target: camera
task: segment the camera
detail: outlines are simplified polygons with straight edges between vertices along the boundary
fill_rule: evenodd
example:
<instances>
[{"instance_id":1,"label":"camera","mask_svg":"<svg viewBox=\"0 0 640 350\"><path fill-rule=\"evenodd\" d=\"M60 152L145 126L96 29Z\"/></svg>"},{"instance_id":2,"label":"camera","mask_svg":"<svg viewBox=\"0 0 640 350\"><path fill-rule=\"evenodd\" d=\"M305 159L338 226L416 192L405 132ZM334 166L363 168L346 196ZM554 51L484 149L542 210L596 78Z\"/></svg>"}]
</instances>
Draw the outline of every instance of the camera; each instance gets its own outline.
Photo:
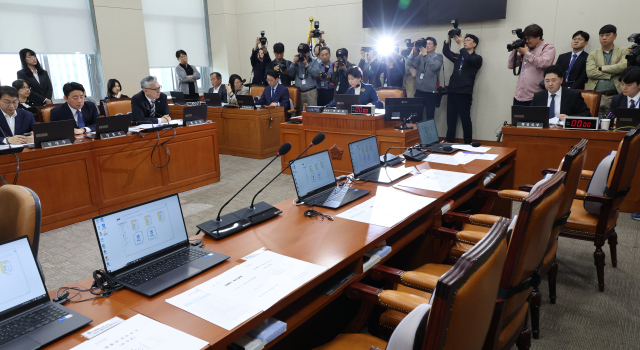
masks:
<instances>
[{"instance_id":1,"label":"camera","mask_svg":"<svg viewBox=\"0 0 640 350\"><path fill-rule=\"evenodd\" d=\"M277 63L276 66L279 67L281 73L282 72L283 72L287 70L287 66L285 64L281 63Z\"/></svg>"},{"instance_id":2,"label":"camera","mask_svg":"<svg viewBox=\"0 0 640 350\"><path fill-rule=\"evenodd\" d=\"M344 50L345 49L338 49L336 52L336 57L341 58L345 59L343 58L346 56L347 56Z\"/></svg>"},{"instance_id":3,"label":"camera","mask_svg":"<svg viewBox=\"0 0 640 350\"><path fill-rule=\"evenodd\" d=\"M299 62L304 62L306 59L306 55L304 53L300 53L298 54Z\"/></svg>"},{"instance_id":4,"label":"camera","mask_svg":"<svg viewBox=\"0 0 640 350\"><path fill-rule=\"evenodd\" d=\"M640 62L638 62L638 58L640 55L640 33L634 33L628 37L628 41L634 44L631 48L632 51L628 53L625 57L626 58L628 63L626 64L629 66L640 66Z\"/></svg>"},{"instance_id":5,"label":"camera","mask_svg":"<svg viewBox=\"0 0 640 350\"><path fill-rule=\"evenodd\" d=\"M452 38L456 36L461 36L461 29L458 28L459 25L458 20L459 19L455 19L451 21L452 26L453 24L454 29L451 29L449 32L449 38Z\"/></svg>"},{"instance_id":6,"label":"camera","mask_svg":"<svg viewBox=\"0 0 640 350\"><path fill-rule=\"evenodd\" d=\"M319 21L315 21L314 24L314 28L316 28L312 31L313 37L313 38L317 38L321 36L320 35L324 34L324 31L320 31L319 28Z\"/></svg>"},{"instance_id":7,"label":"camera","mask_svg":"<svg viewBox=\"0 0 640 350\"><path fill-rule=\"evenodd\" d=\"M261 34L260 41L261 45L266 45L267 41L267 38L265 36L265 31L261 31L260 34Z\"/></svg>"},{"instance_id":8,"label":"camera","mask_svg":"<svg viewBox=\"0 0 640 350\"><path fill-rule=\"evenodd\" d=\"M517 36L519 38L513 43L507 44L507 48L508 52L510 52L519 48L521 48L525 46L525 42L524 35L522 29L518 28L519 29L512 30L512 34Z\"/></svg>"}]
</instances>

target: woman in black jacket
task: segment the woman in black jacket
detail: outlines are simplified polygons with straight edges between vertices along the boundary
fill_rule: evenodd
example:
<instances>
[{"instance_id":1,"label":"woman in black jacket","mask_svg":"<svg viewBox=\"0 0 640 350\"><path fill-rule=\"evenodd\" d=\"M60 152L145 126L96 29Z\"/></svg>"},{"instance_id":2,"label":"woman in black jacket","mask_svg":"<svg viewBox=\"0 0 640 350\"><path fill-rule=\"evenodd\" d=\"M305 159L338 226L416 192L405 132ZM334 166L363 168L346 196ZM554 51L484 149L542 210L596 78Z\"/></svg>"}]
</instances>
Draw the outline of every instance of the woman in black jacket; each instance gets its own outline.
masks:
<instances>
[{"instance_id":1,"label":"woman in black jacket","mask_svg":"<svg viewBox=\"0 0 640 350\"><path fill-rule=\"evenodd\" d=\"M35 52L32 50L25 48L20 51L19 54L23 69L17 72L17 78L24 80L28 83L31 88L32 92L45 97L47 104L51 104L53 96L53 89L49 74L41 66L37 59Z\"/></svg>"},{"instance_id":2,"label":"woman in black jacket","mask_svg":"<svg viewBox=\"0 0 640 350\"><path fill-rule=\"evenodd\" d=\"M34 92L32 92L30 87L26 81L21 79L13 81L12 85L18 92L19 103L18 108L20 108L31 111L32 113L36 111L36 108L45 104L45 97L42 96Z\"/></svg>"}]
</instances>

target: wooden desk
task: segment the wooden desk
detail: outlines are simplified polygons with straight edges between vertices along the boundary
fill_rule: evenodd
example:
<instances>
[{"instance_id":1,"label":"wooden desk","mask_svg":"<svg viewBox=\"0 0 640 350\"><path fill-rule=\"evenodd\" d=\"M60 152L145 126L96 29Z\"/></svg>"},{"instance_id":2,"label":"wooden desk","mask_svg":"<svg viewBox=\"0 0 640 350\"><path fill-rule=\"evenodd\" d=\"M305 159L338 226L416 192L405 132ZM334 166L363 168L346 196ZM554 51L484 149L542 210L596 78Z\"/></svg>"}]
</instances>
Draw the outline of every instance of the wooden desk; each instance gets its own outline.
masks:
<instances>
[{"instance_id":1,"label":"wooden desk","mask_svg":"<svg viewBox=\"0 0 640 350\"><path fill-rule=\"evenodd\" d=\"M197 126L175 128L177 135L166 145L171 153L171 161L167 167L160 169L155 167L150 160L151 153L157 140L156 133L146 134L145 138L135 135L106 140L78 139L77 144L49 149L24 150L20 155L20 169L18 183L35 191L40 198L42 206L42 232L88 219L94 216L173 193L180 192L220 181L220 171L216 123ZM13 155L0 156L0 173L9 182L13 181L17 162ZM167 163L167 155L164 149L158 145L153 157L155 164L162 166ZM160 132L162 143L174 135L172 129Z\"/></svg>"},{"instance_id":2,"label":"wooden desk","mask_svg":"<svg viewBox=\"0 0 640 350\"><path fill-rule=\"evenodd\" d=\"M518 156L519 160L516 167L514 184L515 188L524 184L534 184L542 178L541 171L546 168L558 168L560 162L573 145L577 144L582 138L588 139L586 160L584 170L594 170L603 158L612 151L617 150L626 132L602 131L566 130L562 128L535 129L504 126L502 129L504 147L518 148ZM640 171L636 169L631 188L620 208L623 212L640 212ZM586 190L589 181L581 180L580 189Z\"/></svg>"},{"instance_id":3,"label":"wooden desk","mask_svg":"<svg viewBox=\"0 0 640 350\"><path fill-rule=\"evenodd\" d=\"M367 200L376 193L378 187L373 184L354 186L372 191L369 195L339 210L322 209L323 213L334 216L335 221L306 218L302 213L309 208L294 206L291 198L274 205L284 211L279 217L222 240L215 241L207 237L200 237L207 243L204 248L231 256L228 261L152 298L148 298L127 290L120 290L108 298L146 316L209 342L213 349L222 349L271 316L287 323L287 332L266 346L269 348L338 297L347 285L363 278L363 254L384 240L393 248L391 254L383 258L383 262L422 235L427 228L435 224L440 224L441 216L440 209L445 199L455 198L452 210L473 196L476 188L483 187L482 181L486 172L496 173L497 177L487 186L495 189L512 188L512 174L516 150L494 147L489 151L500 155L493 161L475 161L466 165L453 166L423 162L411 162L406 166L415 167L415 171L431 168L463 172L472 172L475 176L446 193L429 192L418 195L430 195L437 198L434 202L410 215L395 227L388 228L337 218L336 214ZM292 293L270 308L230 331L224 329L168 304L164 300L184 292L226 271L240 263L239 259L263 247L277 253L326 267L327 271ZM323 295L314 288L341 270L357 273L349 281L330 296ZM493 214L510 216L510 202L504 201L509 204ZM428 263L429 254L415 254L420 260L414 264ZM79 282L86 287L91 283L90 278Z\"/></svg>"},{"instance_id":4,"label":"wooden desk","mask_svg":"<svg viewBox=\"0 0 640 350\"><path fill-rule=\"evenodd\" d=\"M336 175L349 174L353 172L348 145L351 142L359 140L376 134L380 156L390 147L406 147L411 146L419 142L419 137L417 129L413 123L414 129L401 131L393 128L401 122L389 122L384 120L384 115L371 116L351 115L340 115L303 112L303 124L297 124L283 123L280 127L280 143L289 142L293 145L291 151L281 159L282 168L286 167L289 161L295 159L311 142L314 136L320 132L324 133L326 138L320 145L312 147L307 154L311 154L328 149L330 153L333 168ZM396 149L389 152L395 154L400 154L403 150ZM285 172L290 174L290 169Z\"/></svg>"},{"instance_id":5,"label":"wooden desk","mask_svg":"<svg viewBox=\"0 0 640 350\"><path fill-rule=\"evenodd\" d=\"M249 110L234 108L208 107L207 112L207 119L216 122L219 136L219 153L251 158L262 159L276 155L279 147L280 124L284 122L284 107ZM171 119L182 119L184 106L169 104Z\"/></svg>"}]
</instances>

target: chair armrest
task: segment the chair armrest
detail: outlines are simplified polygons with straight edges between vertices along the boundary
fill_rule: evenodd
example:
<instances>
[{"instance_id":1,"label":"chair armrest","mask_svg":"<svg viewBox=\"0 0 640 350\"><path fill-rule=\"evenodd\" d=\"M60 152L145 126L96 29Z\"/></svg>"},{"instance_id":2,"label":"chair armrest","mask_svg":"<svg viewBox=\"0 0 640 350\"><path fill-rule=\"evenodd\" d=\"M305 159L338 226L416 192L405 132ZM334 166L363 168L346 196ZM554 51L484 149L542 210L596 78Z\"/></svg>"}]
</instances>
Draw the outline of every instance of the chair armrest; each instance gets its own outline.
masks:
<instances>
[{"instance_id":1,"label":"chair armrest","mask_svg":"<svg viewBox=\"0 0 640 350\"><path fill-rule=\"evenodd\" d=\"M292 110L288 110L287 113L295 113L298 111L295 109L290 109Z\"/></svg>"},{"instance_id":2,"label":"chair armrest","mask_svg":"<svg viewBox=\"0 0 640 350\"><path fill-rule=\"evenodd\" d=\"M524 199L529 196L529 192L527 191L515 190L502 190L498 192L498 196L501 198L520 202Z\"/></svg>"},{"instance_id":3,"label":"chair armrest","mask_svg":"<svg viewBox=\"0 0 640 350\"><path fill-rule=\"evenodd\" d=\"M587 170L582 170L581 175L581 179L589 180L591 179L593 175L593 171Z\"/></svg>"},{"instance_id":4,"label":"chair armrest","mask_svg":"<svg viewBox=\"0 0 640 350\"><path fill-rule=\"evenodd\" d=\"M369 273L374 280L383 280L428 292L428 293L432 293L440 276L426 273L411 271L405 271L381 265L371 269Z\"/></svg>"},{"instance_id":5,"label":"chair armrest","mask_svg":"<svg viewBox=\"0 0 640 350\"><path fill-rule=\"evenodd\" d=\"M386 290L381 293L377 296L381 305L404 313L408 314L421 304L429 304L429 299L414 295L409 293L392 290Z\"/></svg>"},{"instance_id":6,"label":"chair armrest","mask_svg":"<svg viewBox=\"0 0 640 350\"><path fill-rule=\"evenodd\" d=\"M590 194L587 193L585 199L584 197L584 201L594 202L598 203L605 204L609 203L613 201L613 198L605 197L606 196L601 196Z\"/></svg>"},{"instance_id":7,"label":"chair armrest","mask_svg":"<svg viewBox=\"0 0 640 350\"><path fill-rule=\"evenodd\" d=\"M577 199L584 200L586 198L587 194L584 190L577 189L576 191L575 198Z\"/></svg>"},{"instance_id":8,"label":"chair armrest","mask_svg":"<svg viewBox=\"0 0 640 350\"><path fill-rule=\"evenodd\" d=\"M360 299L361 300L378 305L382 305L378 297L384 290L367 285L359 282L356 282L346 287L345 292L349 298L356 300Z\"/></svg>"},{"instance_id":9,"label":"chair armrest","mask_svg":"<svg viewBox=\"0 0 640 350\"><path fill-rule=\"evenodd\" d=\"M544 169L542 172L543 175L552 174L558 173L556 172L559 170L551 168L546 168L548 169Z\"/></svg>"},{"instance_id":10,"label":"chair armrest","mask_svg":"<svg viewBox=\"0 0 640 350\"><path fill-rule=\"evenodd\" d=\"M451 213L447 213L443 215L442 219L444 222L453 223L470 223L469 220L470 215L468 214L464 214L452 212Z\"/></svg>"},{"instance_id":11,"label":"chair armrest","mask_svg":"<svg viewBox=\"0 0 640 350\"><path fill-rule=\"evenodd\" d=\"M521 185L519 188L520 191L530 192L532 190L533 186L534 185L526 184L525 185Z\"/></svg>"},{"instance_id":12,"label":"chair armrest","mask_svg":"<svg viewBox=\"0 0 640 350\"><path fill-rule=\"evenodd\" d=\"M475 225L489 227L491 227L498 221L502 218L501 216L497 216L485 214L475 214L469 216L469 223Z\"/></svg>"}]
</instances>

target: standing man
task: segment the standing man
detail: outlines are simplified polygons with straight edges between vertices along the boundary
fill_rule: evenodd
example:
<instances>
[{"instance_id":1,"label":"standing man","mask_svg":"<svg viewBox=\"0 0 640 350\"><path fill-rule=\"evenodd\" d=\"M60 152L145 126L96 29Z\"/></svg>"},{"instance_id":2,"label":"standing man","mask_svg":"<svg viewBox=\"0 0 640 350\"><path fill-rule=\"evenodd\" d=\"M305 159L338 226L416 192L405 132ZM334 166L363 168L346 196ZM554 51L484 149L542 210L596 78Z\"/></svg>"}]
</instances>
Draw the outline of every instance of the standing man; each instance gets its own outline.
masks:
<instances>
[{"instance_id":1,"label":"standing man","mask_svg":"<svg viewBox=\"0 0 640 350\"><path fill-rule=\"evenodd\" d=\"M154 124L159 123L168 123L171 119L169 115L169 111L166 94L161 92L162 86L157 82L157 78L154 76L148 76L140 81L142 91L131 97L132 121L148 123Z\"/></svg>"},{"instance_id":2,"label":"standing man","mask_svg":"<svg viewBox=\"0 0 640 350\"><path fill-rule=\"evenodd\" d=\"M317 79L318 91L318 106L324 106L328 104L333 100L334 92L334 87L331 81L332 76L333 72L333 65L330 60L331 58L330 47L324 47L320 49L319 56L319 75Z\"/></svg>"},{"instance_id":3,"label":"standing man","mask_svg":"<svg viewBox=\"0 0 640 350\"><path fill-rule=\"evenodd\" d=\"M423 99L423 104L426 111L426 120L434 119L438 95L437 91L439 79L439 72L443 65L443 55L435 52L437 45L436 38L429 37L424 40L417 40L414 49L409 57L409 66L416 69L415 91L415 97Z\"/></svg>"},{"instance_id":4,"label":"standing man","mask_svg":"<svg viewBox=\"0 0 640 350\"><path fill-rule=\"evenodd\" d=\"M198 93L197 81L201 78L200 74L194 65L188 65L188 58L187 53L183 50L177 50L176 53L176 57L180 63L176 68L176 74L178 82L178 86L177 90L182 92L186 95L197 95Z\"/></svg>"},{"instance_id":5,"label":"standing man","mask_svg":"<svg viewBox=\"0 0 640 350\"><path fill-rule=\"evenodd\" d=\"M416 77L417 73L415 68L410 66L410 59L411 55L415 54L417 55L418 53L414 45L414 47L409 53L407 57L403 57L405 65L405 73L403 81L403 85L406 90L407 97L411 98L415 97L415 91L416 93L415 85Z\"/></svg>"},{"instance_id":6,"label":"standing man","mask_svg":"<svg viewBox=\"0 0 640 350\"><path fill-rule=\"evenodd\" d=\"M377 88L382 87L381 74L388 75L388 69L384 62L378 57L377 53L373 50L366 53L362 47L360 51L362 59L360 61L358 66L360 67L363 73L363 83L370 84Z\"/></svg>"},{"instance_id":7,"label":"standing man","mask_svg":"<svg viewBox=\"0 0 640 350\"><path fill-rule=\"evenodd\" d=\"M287 88L283 86L279 83L279 73L274 70L268 70L267 73L267 79L269 86L265 88L262 95L257 103L261 105L266 105L272 107L277 107L284 106L286 111L290 109L289 106L289 93Z\"/></svg>"},{"instance_id":8,"label":"standing man","mask_svg":"<svg viewBox=\"0 0 640 350\"><path fill-rule=\"evenodd\" d=\"M568 88L563 86L563 75L564 71L557 65L553 65L548 67L545 71L544 81L546 90L540 91L534 94L531 106L544 106L549 107L549 119L556 118L563 121L566 116L591 116L591 112L585 102L580 91Z\"/></svg>"},{"instance_id":9,"label":"standing man","mask_svg":"<svg viewBox=\"0 0 640 350\"><path fill-rule=\"evenodd\" d=\"M611 104L612 97L622 91L619 79L619 75L627 66L627 61L625 56L628 52L627 48L613 46L617 36L617 28L610 24L602 27L599 32L599 37L601 48L589 54L586 64L587 75L589 79L585 86L585 90L593 90L602 93L599 114L603 115L607 113Z\"/></svg>"},{"instance_id":10,"label":"standing man","mask_svg":"<svg viewBox=\"0 0 640 350\"><path fill-rule=\"evenodd\" d=\"M521 69L514 97L513 105L526 106L530 106L534 93L541 90L540 83L543 79L545 69L552 64L556 54L555 47L551 44L547 44L543 39L543 29L536 24L531 24L524 29L525 46L512 51L509 57L508 64L509 69L514 69L514 56L517 55L516 66L520 65Z\"/></svg>"},{"instance_id":11,"label":"standing man","mask_svg":"<svg viewBox=\"0 0 640 350\"><path fill-rule=\"evenodd\" d=\"M32 113L23 109L17 108L19 104L19 95L17 89L10 86L0 86L0 109L2 112L0 118L0 128L3 132L0 132L0 144L24 144L33 142L33 133L29 136L23 136L27 133L32 132L32 125L36 123Z\"/></svg>"},{"instance_id":12,"label":"standing man","mask_svg":"<svg viewBox=\"0 0 640 350\"><path fill-rule=\"evenodd\" d=\"M443 52L444 56L454 63L454 68L449 82L448 91L449 89L447 104L447 131L446 140L451 143L454 142L456 131L458 115L462 124L464 143L469 145L472 140L472 124L470 114L473 90L476 76L482 65L482 57L474 52L479 40L474 34L466 34L464 41L458 36L454 36L454 41L461 47L458 55L450 51L448 43L449 33L447 33L447 40L445 40Z\"/></svg>"},{"instance_id":13,"label":"standing man","mask_svg":"<svg viewBox=\"0 0 640 350\"><path fill-rule=\"evenodd\" d=\"M75 120L76 126L73 131L77 135L87 132L95 131L95 126L99 113L95 103L86 100L85 90L82 84L71 82L63 85L63 90L65 103L50 110L50 121Z\"/></svg>"},{"instance_id":14,"label":"standing man","mask_svg":"<svg viewBox=\"0 0 640 350\"><path fill-rule=\"evenodd\" d=\"M278 83L286 85L291 85L292 81L291 76L290 78L288 68L292 63L284 58L285 48L281 42L274 44L273 48L275 60L270 61L266 66L265 79L266 80L268 79L266 73L267 71L272 70L276 70L280 75Z\"/></svg>"},{"instance_id":15,"label":"standing man","mask_svg":"<svg viewBox=\"0 0 640 350\"><path fill-rule=\"evenodd\" d=\"M261 43L259 36L256 40L255 46L252 50L252 54L250 58L251 63L253 72L252 84L267 85L266 78L266 70L267 64L271 62L271 59L268 52L266 45ZM257 47L261 44L260 48Z\"/></svg>"},{"instance_id":16,"label":"standing man","mask_svg":"<svg viewBox=\"0 0 640 350\"><path fill-rule=\"evenodd\" d=\"M227 98L227 93L226 88L224 84L222 84L221 75L219 72L214 72L210 74L210 78L212 86L213 87L208 90L209 93L218 93L220 96L221 102L226 103L228 103Z\"/></svg>"},{"instance_id":17,"label":"standing man","mask_svg":"<svg viewBox=\"0 0 640 350\"><path fill-rule=\"evenodd\" d=\"M585 85L588 80L586 69L586 62L589 54L584 51L584 48L588 43L590 37L589 34L583 31L578 31L573 35L571 44L572 48L572 52L569 52L559 55L556 64L564 73L562 86L567 88L576 89L584 89Z\"/></svg>"},{"instance_id":18,"label":"standing man","mask_svg":"<svg viewBox=\"0 0 640 350\"><path fill-rule=\"evenodd\" d=\"M350 68L356 66L348 61L348 50L345 48L340 48L336 52L337 61L334 62L333 70L332 83L336 86L335 90L335 94L345 94L350 87L347 76L346 71Z\"/></svg>"},{"instance_id":19,"label":"standing man","mask_svg":"<svg viewBox=\"0 0 640 350\"><path fill-rule=\"evenodd\" d=\"M309 55L310 51L309 45L302 43L298 47L298 54L294 58L292 63L289 68L289 75L293 78L295 78L295 85L301 89L301 97L299 106L299 110L302 111L304 104L311 106L316 106L318 95L316 79L319 73L318 60L310 59Z\"/></svg>"}]
</instances>

